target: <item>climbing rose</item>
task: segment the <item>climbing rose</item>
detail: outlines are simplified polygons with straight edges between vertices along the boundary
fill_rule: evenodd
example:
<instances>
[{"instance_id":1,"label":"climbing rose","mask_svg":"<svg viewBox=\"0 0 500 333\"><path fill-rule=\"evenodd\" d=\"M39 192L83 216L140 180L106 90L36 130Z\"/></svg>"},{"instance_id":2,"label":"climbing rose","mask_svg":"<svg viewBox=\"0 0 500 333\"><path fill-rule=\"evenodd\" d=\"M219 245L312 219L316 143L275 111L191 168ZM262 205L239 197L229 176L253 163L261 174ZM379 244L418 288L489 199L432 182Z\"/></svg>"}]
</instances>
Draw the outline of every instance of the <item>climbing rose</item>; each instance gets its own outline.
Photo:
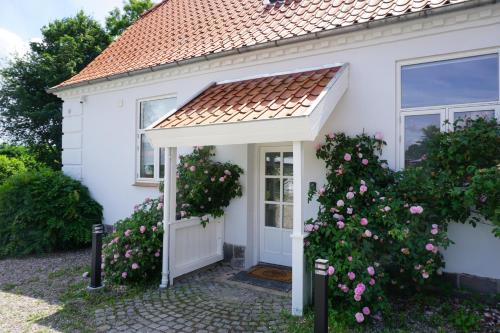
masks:
<instances>
[{"instance_id":1,"label":"climbing rose","mask_svg":"<svg viewBox=\"0 0 500 333\"><path fill-rule=\"evenodd\" d=\"M362 218L360 221L360 224L364 226L366 226L368 224L368 220L366 218Z\"/></svg>"},{"instance_id":2,"label":"climbing rose","mask_svg":"<svg viewBox=\"0 0 500 333\"><path fill-rule=\"evenodd\" d=\"M354 198L354 194L353 192L349 192L346 194L346 198L350 200Z\"/></svg>"},{"instance_id":3,"label":"climbing rose","mask_svg":"<svg viewBox=\"0 0 500 333\"><path fill-rule=\"evenodd\" d=\"M224 174L228 176L231 176L231 172L228 170L224 170Z\"/></svg>"},{"instance_id":4,"label":"climbing rose","mask_svg":"<svg viewBox=\"0 0 500 333\"><path fill-rule=\"evenodd\" d=\"M370 311L369 307L365 307L367 306L363 307L362 311L364 315L370 315L371 311Z\"/></svg>"},{"instance_id":5,"label":"climbing rose","mask_svg":"<svg viewBox=\"0 0 500 333\"><path fill-rule=\"evenodd\" d=\"M372 236L372 232L371 231L367 229L367 230L364 231L363 236L368 237L366 238L370 238Z\"/></svg>"},{"instance_id":6,"label":"climbing rose","mask_svg":"<svg viewBox=\"0 0 500 333\"><path fill-rule=\"evenodd\" d=\"M347 152L344 156L344 160L346 161L350 161L351 159L351 155L348 153Z\"/></svg>"},{"instance_id":7,"label":"climbing rose","mask_svg":"<svg viewBox=\"0 0 500 333\"><path fill-rule=\"evenodd\" d=\"M135 269L134 270L139 268L139 265L137 263L133 263L131 267L133 268L131 269Z\"/></svg>"},{"instance_id":8,"label":"climbing rose","mask_svg":"<svg viewBox=\"0 0 500 333\"><path fill-rule=\"evenodd\" d=\"M356 275L355 274L354 272L348 272L348 274L347 274L349 279L352 280L354 280Z\"/></svg>"},{"instance_id":9,"label":"climbing rose","mask_svg":"<svg viewBox=\"0 0 500 333\"><path fill-rule=\"evenodd\" d=\"M425 279L429 278L429 274L426 272L422 272L422 277Z\"/></svg>"},{"instance_id":10,"label":"climbing rose","mask_svg":"<svg viewBox=\"0 0 500 333\"><path fill-rule=\"evenodd\" d=\"M192 165L190 168L191 173L192 172L195 172L196 170L196 166Z\"/></svg>"},{"instance_id":11,"label":"climbing rose","mask_svg":"<svg viewBox=\"0 0 500 333\"><path fill-rule=\"evenodd\" d=\"M219 180L220 182L224 182L225 181L225 177L220 177Z\"/></svg>"},{"instance_id":12,"label":"climbing rose","mask_svg":"<svg viewBox=\"0 0 500 333\"><path fill-rule=\"evenodd\" d=\"M313 231L313 226L314 228L313 224L306 224L304 229L305 229L306 232L310 232Z\"/></svg>"},{"instance_id":13,"label":"climbing rose","mask_svg":"<svg viewBox=\"0 0 500 333\"><path fill-rule=\"evenodd\" d=\"M372 277L369 282L369 283L371 286L375 285L375 281Z\"/></svg>"},{"instance_id":14,"label":"climbing rose","mask_svg":"<svg viewBox=\"0 0 500 333\"><path fill-rule=\"evenodd\" d=\"M159 257L160 255L160 251L157 251L154 255L155 257Z\"/></svg>"},{"instance_id":15,"label":"climbing rose","mask_svg":"<svg viewBox=\"0 0 500 333\"><path fill-rule=\"evenodd\" d=\"M368 159L363 159L362 162L363 165L368 165L369 162Z\"/></svg>"},{"instance_id":16,"label":"climbing rose","mask_svg":"<svg viewBox=\"0 0 500 333\"><path fill-rule=\"evenodd\" d=\"M435 235L438 234L438 229L432 229L431 232L431 234Z\"/></svg>"},{"instance_id":17,"label":"climbing rose","mask_svg":"<svg viewBox=\"0 0 500 333\"><path fill-rule=\"evenodd\" d=\"M432 226L430 226L434 229L437 229L438 227L438 225L436 224L432 224Z\"/></svg>"},{"instance_id":18,"label":"climbing rose","mask_svg":"<svg viewBox=\"0 0 500 333\"><path fill-rule=\"evenodd\" d=\"M333 266L329 266L327 270L328 275L333 275L335 271L335 268Z\"/></svg>"},{"instance_id":19,"label":"climbing rose","mask_svg":"<svg viewBox=\"0 0 500 333\"><path fill-rule=\"evenodd\" d=\"M343 207L344 205L344 201L342 200L338 200L336 204L338 207Z\"/></svg>"},{"instance_id":20,"label":"climbing rose","mask_svg":"<svg viewBox=\"0 0 500 333\"><path fill-rule=\"evenodd\" d=\"M357 294L362 295L366 289L366 286L362 283L358 283L355 289L355 294Z\"/></svg>"},{"instance_id":21,"label":"climbing rose","mask_svg":"<svg viewBox=\"0 0 500 333\"><path fill-rule=\"evenodd\" d=\"M354 298L357 302L361 301L361 295L356 293L354 296Z\"/></svg>"},{"instance_id":22,"label":"climbing rose","mask_svg":"<svg viewBox=\"0 0 500 333\"><path fill-rule=\"evenodd\" d=\"M352 262L353 259L352 256L348 256L348 258L347 258L349 262Z\"/></svg>"},{"instance_id":23,"label":"climbing rose","mask_svg":"<svg viewBox=\"0 0 500 333\"><path fill-rule=\"evenodd\" d=\"M383 140L383 134L380 132L376 132L375 135L375 139L378 140Z\"/></svg>"},{"instance_id":24,"label":"climbing rose","mask_svg":"<svg viewBox=\"0 0 500 333\"><path fill-rule=\"evenodd\" d=\"M415 215L416 214L421 214L423 212L423 208L420 206L411 206L410 209L410 213Z\"/></svg>"},{"instance_id":25,"label":"climbing rose","mask_svg":"<svg viewBox=\"0 0 500 333\"><path fill-rule=\"evenodd\" d=\"M354 208L350 207L348 208L347 209L347 214L351 215L353 213L353 209Z\"/></svg>"},{"instance_id":26,"label":"climbing rose","mask_svg":"<svg viewBox=\"0 0 500 333\"><path fill-rule=\"evenodd\" d=\"M127 250L125 254L126 259L127 258L130 258L132 255L132 250Z\"/></svg>"},{"instance_id":27,"label":"climbing rose","mask_svg":"<svg viewBox=\"0 0 500 333\"><path fill-rule=\"evenodd\" d=\"M322 186L319 190L319 195L323 195L325 193L326 189L323 187Z\"/></svg>"},{"instance_id":28,"label":"climbing rose","mask_svg":"<svg viewBox=\"0 0 500 333\"><path fill-rule=\"evenodd\" d=\"M152 230L154 233L157 229L157 227L156 226L152 226Z\"/></svg>"},{"instance_id":29,"label":"climbing rose","mask_svg":"<svg viewBox=\"0 0 500 333\"><path fill-rule=\"evenodd\" d=\"M121 276L122 276L123 279L127 278L127 274L128 276L127 272L122 272Z\"/></svg>"},{"instance_id":30,"label":"climbing rose","mask_svg":"<svg viewBox=\"0 0 500 333\"><path fill-rule=\"evenodd\" d=\"M429 243L425 245L425 247L427 251L433 251L434 249L434 248L433 244Z\"/></svg>"},{"instance_id":31,"label":"climbing rose","mask_svg":"<svg viewBox=\"0 0 500 333\"><path fill-rule=\"evenodd\" d=\"M368 188L367 187L366 185L361 185L359 189L360 193L362 194L366 192Z\"/></svg>"},{"instance_id":32,"label":"climbing rose","mask_svg":"<svg viewBox=\"0 0 500 333\"><path fill-rule=\"evenodd\" d=\"M339 229L343 229L345 227L345 223L343 221L339 221L338 220L337 225Z\"/></svg>"},{"instance_id":33,"label":"climbing rose","mask_svg":"<svg viewBox=\"0 0 500 333\"><path fill-rule=\"evenodd\" d=\"M364 315L362 313L358 312L355 315L356 320L359 324L360 323L364 321Z\"/></svg>"},{"instance_id":34,"label":"climbing rose","mask_svg":"<svg viewBox=\"0 0 500 333\"><path fill-rule=\"evenodd\" d=\"M367 269L367 271L369 274L369 275L373 276L375 274L375 270L373 266L369 266Z\"/></svg>"},{"instance_id":35,"label":"climbing rose","mask_svg":"<svg viewBox=\"0 0 500 333\"><path fill-rule=\"evenodd\" d=\"M131 234L131 230L129 229L127 229L124 233L125 237L127 237Z\"/></svg>"},{"instance_id":36,"label":"climbing rose","mask_svg":"<svg viewBox=\"0 0 500 333\"><path fill-rule=\"evenodd\" d=\"M143 224L139 229L141 234L143 234L146 230L146 228Z\"/></svg>"}]
</instances>

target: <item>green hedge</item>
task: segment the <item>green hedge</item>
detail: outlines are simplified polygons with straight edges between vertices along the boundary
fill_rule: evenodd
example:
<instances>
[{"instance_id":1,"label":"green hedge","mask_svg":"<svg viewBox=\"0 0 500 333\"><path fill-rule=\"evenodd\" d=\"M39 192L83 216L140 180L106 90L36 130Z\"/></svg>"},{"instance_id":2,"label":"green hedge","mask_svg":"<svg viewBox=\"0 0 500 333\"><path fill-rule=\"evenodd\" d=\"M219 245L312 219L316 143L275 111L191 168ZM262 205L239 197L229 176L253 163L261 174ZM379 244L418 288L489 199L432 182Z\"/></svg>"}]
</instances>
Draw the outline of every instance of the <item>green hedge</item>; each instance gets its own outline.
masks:
<instances>
[{"instance_id":1,"label":"green hedge","mask_svg":"<svg viewBox=\"0 0 500 333\"><path fill-rule=\"evenodd\" d=\"M80 248L89 244L91 237L91 224L101 223L102 217L102 206L92 199L87 188L77 181L66 176L62 172L45 169L39 171L27 172L13 175L0 185L0 257Z\"/></svg>"},{"instance_id":2,"label":"green hedge","mask_svg":"<svg viewBox=\"0 0 500 333\"><path fill-rule=\"evenodd\" d=\"M20 160L16 158L11 158L4 155L0 155L0 184L1 184L12 175L20 173L27 171L27 169L24 163Z\"/></svg>"}]
</instances>

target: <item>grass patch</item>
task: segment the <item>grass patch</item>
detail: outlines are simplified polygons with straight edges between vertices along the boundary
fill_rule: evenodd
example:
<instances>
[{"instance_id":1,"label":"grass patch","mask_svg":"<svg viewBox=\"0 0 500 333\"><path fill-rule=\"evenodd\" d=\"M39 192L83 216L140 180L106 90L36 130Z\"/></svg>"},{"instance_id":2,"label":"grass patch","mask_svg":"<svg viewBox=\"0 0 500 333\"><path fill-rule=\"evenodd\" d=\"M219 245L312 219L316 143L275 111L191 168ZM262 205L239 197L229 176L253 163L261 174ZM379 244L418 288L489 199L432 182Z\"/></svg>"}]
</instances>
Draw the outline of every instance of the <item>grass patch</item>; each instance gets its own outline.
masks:
<instances>
[{"instance_id":1,"label":"grass patch","mask_svg":"<svg viewBox=\"0 0 500 333\"><path fill-rule=\"evenodd\" d=\"M11 291L17 287L17 284L11 283L7 283L0 285L0 290L5 291Z\"/></svg>"}]
</instances>

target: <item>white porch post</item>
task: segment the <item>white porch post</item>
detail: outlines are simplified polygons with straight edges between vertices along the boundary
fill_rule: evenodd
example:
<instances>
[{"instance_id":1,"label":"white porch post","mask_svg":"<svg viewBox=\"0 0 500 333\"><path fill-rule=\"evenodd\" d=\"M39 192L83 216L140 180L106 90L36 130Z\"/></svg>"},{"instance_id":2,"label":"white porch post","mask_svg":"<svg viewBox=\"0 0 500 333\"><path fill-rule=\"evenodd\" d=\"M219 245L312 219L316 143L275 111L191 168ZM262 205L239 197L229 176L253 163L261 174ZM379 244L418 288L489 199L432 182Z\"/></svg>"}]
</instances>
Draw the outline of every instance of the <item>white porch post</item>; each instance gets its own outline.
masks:
<instances>
[{"instance_id":1,"label":"white porch post","mask_svg":"<svg viewBox=\"0 0 500 333\"><path fill-rule=\"evenodd\" d=\"M176 171L177 147L165 148L166 154L164 180L164 200L163 223L164 230L163 239L162 275L160 288L167 288L170 282L173 278L169 279L170 269L170 261L169 259L170 247L172 240L170 233L171 229L170 227L171 223L175 222L176 216Z\"/></svg>"},{"instance_id":2,"label":"white porch post","mask_svg":"<svg viewBox=\"0 0 500 333\"><path fill-rule=\"evenodd\" d=\"M298 316L302 316L304 305L306 300L305 293L305 282L304 247L304 237L303 218L304 190L302 185L304 174L303 168L304 166L304 150L302 141L293 142L293 217L292 244L292 315Z\"/></svg>"}]
</instances>

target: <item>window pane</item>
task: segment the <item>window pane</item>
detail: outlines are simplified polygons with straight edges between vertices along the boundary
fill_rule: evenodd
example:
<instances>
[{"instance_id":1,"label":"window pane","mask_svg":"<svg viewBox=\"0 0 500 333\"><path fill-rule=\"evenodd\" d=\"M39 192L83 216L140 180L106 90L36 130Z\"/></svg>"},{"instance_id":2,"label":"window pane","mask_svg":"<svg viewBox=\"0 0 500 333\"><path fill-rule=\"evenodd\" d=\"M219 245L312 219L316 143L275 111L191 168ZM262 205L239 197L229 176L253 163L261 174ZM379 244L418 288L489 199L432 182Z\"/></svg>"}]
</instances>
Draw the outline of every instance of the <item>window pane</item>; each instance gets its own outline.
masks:
<instances>
[{"instance_id":1,"label":"window pane","mask_svg":"<svg viewBox=\"0 0 500 333\"><path fill-rule=\"evenodd\" d=\"M293 202L293 179L289 178L287 179L283 179L283 202Z\"/></svg>"},{"instance_id":2,"label":"window pane","mask_svg":"<svg viewBox=\"0 0 500 333\"><path fill-rule=\"evenodd\" d=\"M140 140L141 140L140 147L140 178L154 178L154 150L144 135L142 133Z\"/></svg>"},{"instance_id":3,"label":"window pane","mask_svg":"<svg viewBox=\"0 0 500 333\"><path fill-rule=\"evenodd\" d=\"M275 227L279 228L280 227L279 218L279 210L280 206L276 204L266 204L265 207L265 226L271 227Z\"/></svg>"},{"instance_id":4,"label":"window pane","mask_svg":"<svg viewBox=\"0 0 500 333\"><path fill-rule=\"evenodd\" d=\"M270 153L266 153L265 156L265 174L268 175L280 175L280 160L281 162L280 153L278 152L274 152Z\"/></svg>"},{"instance_id":5,"label":"window pane","mask_svg":"<svg viewBox=\"0 0 500 333\"><path fill-rule=\"evenodd\" d=\"M266 178L265 181L265 200L267 201L271 201L280 202L280 179L278 178Z\"/></svg>"},{"instance_id":6,"label":"window pane","mask_svg":"<svg viewBox=\"0 0 500 333\"><path fill-rule=\"evenodd\" d=\"M440 114L431 114L429 115L406 116L404 119L405 155L405 167L417 165L423 160L425 159L425 155L427 151L427 141L440 131Z\"/></svg>"},{"instance_id":7,"label":"window pane","mask_svg":"<svg viewBox=\"0 0 500 333\"><path fill-rule=\"evenodd\" d=\"M159 151L159 177L163 179L165 174L165 148L160 148Z\"/></svg>"},{"instance_id":8,"label":"window pane","mask_svg":"<svg viewBox=\"0 0 500 333\"><path fill-rule=\"evenodd\" d=\"M176 98L169 98L165 99L161 99L141 102L140 123L140 129L147 127L166 114L170 112L175 109L176 103Z\"/></svg>"},{"instance_id":9,"label":"window pane","mask_svg":"<svg viewBox=\"0 0 500 333\"><path fill-rule=\"evenodd\" d=\"M411 65L402 67L401 72L402 100L402 108L422 107L427 106L457 104L490 101L495 101L499 100L498 54L486 55Z\"/></svg>"},{"instance_id":10,"label":"window pane","mask_svg":"<svg viewBox=\"0 0 500 333\"><path fill-rule=\"evenodd\" d=\"M289 152L285 152L284 154L283 152L283 175L286 176L293 176L293 153Z\"/></svg>"},{"instance_id":11,"label":"window pane","mask_svg":"<svg viewBox=\"0 0 500 333\"><path fill-rule=\"evenodd\" d=\"M293 227L293 206L291 205L283 205L283 228L288 229L292 229Z\"/></svg>"},{"instance_id":12,"label":"window pane","mask_svg":"<svg viewBox=\"0 0 500 333\"><path fill-rule=\"evenodd\" d=\"M454 115L454 121L461 120L463 120L457 123L460 125L465 125L466 120L474 120L479 118L483 118L487 120L492 120L495 116L495 111L493 110L485 110L481 111L473 111L455 112Z\"/></svg>"}]
</instances>

